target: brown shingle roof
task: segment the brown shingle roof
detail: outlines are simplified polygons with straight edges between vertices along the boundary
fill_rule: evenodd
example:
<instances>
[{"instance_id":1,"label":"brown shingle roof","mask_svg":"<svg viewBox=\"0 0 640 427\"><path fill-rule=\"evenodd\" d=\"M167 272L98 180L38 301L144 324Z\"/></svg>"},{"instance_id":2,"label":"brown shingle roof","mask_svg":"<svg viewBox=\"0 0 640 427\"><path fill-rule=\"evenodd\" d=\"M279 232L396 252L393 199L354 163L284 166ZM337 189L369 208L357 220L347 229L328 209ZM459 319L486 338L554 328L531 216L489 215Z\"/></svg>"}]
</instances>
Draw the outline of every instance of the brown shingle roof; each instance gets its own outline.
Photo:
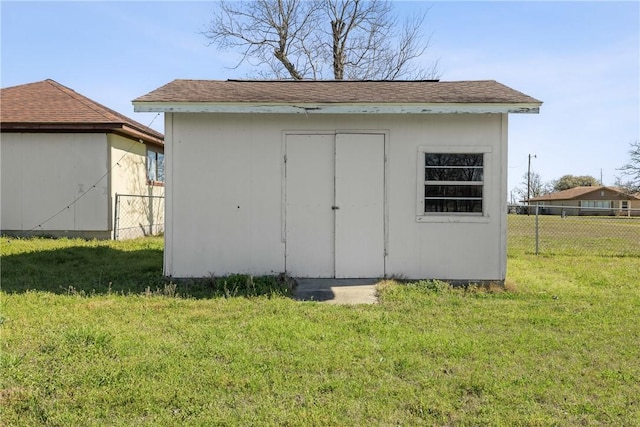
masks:
<instances>
[{"instance_id":1,"label":"brown shingle roof","mask_svg":"<svg viewBox=\"0 0 640 427\"><path fill-rule=\"evenodd\" d=\"M529 199L531 202L544 201L573 200L590 193L605 189L629 197L629 199L640 199L640 198L634 195L630 195L625 193L619 189L614 187L600 186L580 186L569 189Z\"/></svg>"},{"instance_id":2,"label":"brown shingle roof","mask_svg":"<svg viewBox=\"0 0 640 427\"><path fill-rule=\"evenodd\" d=\"M43 81L5 88L0 90L0 124L2 131L77 132L110 132L119 133L136 139L140 138L151 143L162 144L163 138L162 134L127 117L96 102L52 80L48 79Z\"/></svg>"},{"instance_id":3,"label":"brown shingle roof","mask_svg":"<svg viewBox=\"0 0 640 427\"><path fill-rule=\"evenodd\" d=\"M466 81L450 82L428 81L292 81L288 80L272 81L244 81L232 80L224 81L202 80L175 80L133 101L137 103L146 102L273 103L371 103L375 104L390 103L430 104L435 103L495 103L518 104L542 104L538 100L494 81Z\"/></svg>"}]
</instances>

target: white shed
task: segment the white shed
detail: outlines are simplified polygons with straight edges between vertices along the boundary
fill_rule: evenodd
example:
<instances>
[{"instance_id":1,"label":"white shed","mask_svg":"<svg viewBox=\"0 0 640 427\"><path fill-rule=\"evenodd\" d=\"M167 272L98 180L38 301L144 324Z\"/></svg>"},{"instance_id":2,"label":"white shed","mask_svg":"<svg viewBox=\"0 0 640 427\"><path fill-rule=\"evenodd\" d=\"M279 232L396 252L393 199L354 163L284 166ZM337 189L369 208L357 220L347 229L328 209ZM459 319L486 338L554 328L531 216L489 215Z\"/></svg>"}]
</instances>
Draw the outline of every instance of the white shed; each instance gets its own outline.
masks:
<instances>
[{"instance_id":1,"label":"white shed","mask_svg":"<svg viewBox=\"0 0 640 427\"><path fill-rule=\"evenodd\" d=\"M286 272L294 277L361 278L385 277L424 278L458 281L504 281L506 266L507 142L508 113L539 113L540 101L493 81L440 82L436 81L208 81L176 80L133 101L136 112L165 112L166 193L165 274L176 278L239 273L259 275Z\"/></svg>"}]
</instances>

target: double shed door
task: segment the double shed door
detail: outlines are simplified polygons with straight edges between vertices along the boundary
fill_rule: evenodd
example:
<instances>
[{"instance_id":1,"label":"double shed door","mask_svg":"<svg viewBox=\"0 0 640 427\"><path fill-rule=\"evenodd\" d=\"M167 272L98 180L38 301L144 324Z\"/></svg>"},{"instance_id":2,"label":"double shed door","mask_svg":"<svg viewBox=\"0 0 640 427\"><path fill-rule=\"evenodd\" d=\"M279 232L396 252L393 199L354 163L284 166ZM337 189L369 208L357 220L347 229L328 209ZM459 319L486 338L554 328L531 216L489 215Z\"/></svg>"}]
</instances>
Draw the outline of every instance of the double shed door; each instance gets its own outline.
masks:
<instances>
[{"instance_id":1,"label":"double shed door","mask_svg":"<svg viewBox=\"0 0 640 427\"><path fill-rule=\"evenodd\" d=\"M285 191L285 227L286 269L294 277L325 277L348 278L383 277L385 270L385 193L385 134L367 134L339 133L335 134L290 134L286 136Z\"/></svg>"}]
</instances>

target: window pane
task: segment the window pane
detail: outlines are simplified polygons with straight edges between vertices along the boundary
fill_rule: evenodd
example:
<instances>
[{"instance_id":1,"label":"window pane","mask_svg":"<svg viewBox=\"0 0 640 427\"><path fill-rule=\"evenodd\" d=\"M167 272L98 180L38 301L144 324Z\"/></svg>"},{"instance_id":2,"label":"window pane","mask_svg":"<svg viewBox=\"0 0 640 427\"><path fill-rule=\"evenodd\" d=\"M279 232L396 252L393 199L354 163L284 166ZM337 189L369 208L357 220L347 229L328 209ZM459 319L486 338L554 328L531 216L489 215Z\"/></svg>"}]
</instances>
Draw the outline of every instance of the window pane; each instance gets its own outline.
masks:
<instances>
[{"instance_id":1,"label":"window pane","mask_svg":"<svg viewBox=\"0 0 640 427\"><path fill-rule=\"evenodd\" d=\"M450 198L482 198L483 189L482 185L425 185L425 197Z\"/></svg>"},{"instance_id":2,"label":"window pane","mask_svg":"<svg viewBox=\"0 0 640 427\"><path fill-rule=\"evenodd\" d=\"M150 151L147 151L147 174L148 180L153 181L155 181L157 177L156 176L156 170L157 166L156 161L156 153L152 151L148 150Z\"/></svg>"},{"instance_id":3,"label":"window pane","mask_svg":"<svg viewBox=\"0 0 640 427\"><path fill-rule=\"evenodd\" d=\"M483 154L481 153L454 154L442 153L425 153L425 166L483 166Z\"/></svg>"},{"instance_id":4,"label":"window pane","mask_svg":"<svg viewBox=\"0 0 640 427\"><path fill-rule=\"evenodd\" d=\"M425 200L425 213L482 213L482 200L453 200L433 199Z\"/></svg>"},{"instance_id":5,"label":"window pane","mask_svg":"<svg viewBox=\"0 0 640 427\"><path fill-rule=\"evenodd\" d=\"M425 181L483 181L483 168L437 168L427 167L425 170Z\"/></svg>"},{"instance_id":6,"label":"window pane","mask_svg":"<svg viewBox=\"0 0 640 427\"><path fill-rule=\"evenodd\" d=\"M159 181L164 182L165 180L165 175L164 170L165 172L164 154L162 153L157 153L157 167L156 180Z\"/></svg>"}]
</instances>

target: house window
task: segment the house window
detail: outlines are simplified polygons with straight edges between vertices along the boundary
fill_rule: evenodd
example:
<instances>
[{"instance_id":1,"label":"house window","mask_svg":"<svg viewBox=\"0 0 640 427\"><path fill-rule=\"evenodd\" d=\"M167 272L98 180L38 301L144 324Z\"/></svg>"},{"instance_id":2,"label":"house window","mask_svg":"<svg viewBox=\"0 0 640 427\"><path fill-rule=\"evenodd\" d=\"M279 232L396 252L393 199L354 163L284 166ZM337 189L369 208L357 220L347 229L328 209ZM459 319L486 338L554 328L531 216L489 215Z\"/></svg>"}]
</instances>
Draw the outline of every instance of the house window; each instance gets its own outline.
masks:
<instances>
[{"instance_id":1,"label":"house window","mask_svg":"<svg viewBox=\"0 0 640 427\"><path fill-rule=\"evenodd\" d=\"M583 208L608 209L610 209L612 205L611 201L586 200L581 200L583 201L580 201L580 207Z\"/></svg>"},{"instance_id":2,"label":"house window","mask_svg":"<svg viewBox=\"0 0 640 427\"><path fill-rule=\"evenodd\" d=\"M490 160L491 147L485 146L419 146L418 151L418 191L417 222L449 221L447 217L459 217L454 221L486 222L487 198L485 187L485 179Z\"/></svg>"},{"instance_id":3,"label":"house window","mask_svg":"<svg viewBox=\"0 0 640 427\"><path fill-rule=\"evenodd\" d=\"M147 179L150 184L157 184L164 183L165 179L164 169L164 154L161 152L147 147Z\"/></svg>"}]
</instances>

